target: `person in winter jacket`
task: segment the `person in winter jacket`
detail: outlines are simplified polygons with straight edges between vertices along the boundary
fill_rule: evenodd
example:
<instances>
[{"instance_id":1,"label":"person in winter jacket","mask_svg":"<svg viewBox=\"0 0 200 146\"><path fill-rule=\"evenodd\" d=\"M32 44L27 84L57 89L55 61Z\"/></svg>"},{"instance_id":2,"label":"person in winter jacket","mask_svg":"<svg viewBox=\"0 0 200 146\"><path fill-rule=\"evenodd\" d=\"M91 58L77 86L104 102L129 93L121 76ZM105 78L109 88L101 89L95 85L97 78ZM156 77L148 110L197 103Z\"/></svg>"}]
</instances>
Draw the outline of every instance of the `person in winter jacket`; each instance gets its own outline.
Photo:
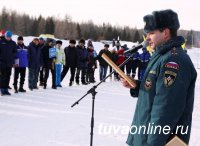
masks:
<instances>
[{"instance_id":1,"label":"person in winter jacket","mask_svg":"<svg viewBox=\"0 0 200 146\"><path fill-rule=\"evenodd\" d=\"M89 58L87 66L87 70L86 79L88 83L95 83L96 81L95 82L94 72L97 67L97 65L94 53L94 48L92 44L90 44L87 49Z\"/></svg>"},{"instance_id":2,"label":"person in winter jacket","mask_svg":"<svg viewBox=\"0 0 200 146\"><path fill-rule=\"evenodd\" d=\"M104 47L105 48L101 50L98 55L96 59L98 59L99 63L100 68L99 66L100 81L102 81L106 76L108 67L108 63L102 58L102 54L106 53L104 54L106 55L110 58L111 58L111 54L109 50L108 51L109 45L110 44L105 44Z\"/></svg>"},{"instance_id":3,"label":"person in winter jacket","mask_svg":"<svg viewBox=\"0 0 200 146\"><path fill-rule=\"evenodd\" d=\"M41 65L39 73L39 86L44 86L44 69L43 64L41 61ZM44 48L45 42L44 38L40 37L39 40L39 45L42 50L43 46ZM42 55L41 53L41 57L42 59Z\"/></svg>"},{"instance_id":4,"label":"person in winter jacket","mask_svg":"<svg viewBox=\"0 0 200 146\"><path fill-rule=\"evenodd\" d=\"M38 38L34 38L30 44L28 46L28 67L29 71L28 78L28 86L31 91L34 89L38 89L37 85L39 72L40 67L42 62L41 53L42 53L41 50L39 43L39 39Z\"/></svg>"},{"instance_id":5,"label":"person in winter jacket","mask_svg":"<svg viewBox=\"0 0 200 146\"><path fill-rule=\"evenodd\" d=\"M118 66L122 64L125 60L124 47L123 46L117 51L118 57L117 64ZM122 65L121 69L124 73L124 70L125 66L123 66Z\"/></svg>"},{"instance_id":6,"label":"person in winter jacket","mask_svg":"<svg viewBox=\"0 0 200 146\"><path fill-rule=\"evenodd\" d=\"M133 77L131 78L135 78L136 72L137 67L138 67L140 55L138 51L137 52L133 53L135 54L127 53L125 57L126 59L130 57L130 60L127 62L126 67L126 71L127 75Z\"/></svg>"},{"instance_id":7,"label":"person in winter jacket","mask_svg":"<svg viewBox=\"0 0 200 146\"><path fill-rule=\"evenodd\" d=\"M114 48L110 51L111 53L111 60L116 64L117 64L118 56L117 52L115 48ZM114 80L117 80L118 79L118 75L115 71L114 73ZM110 67L109 65L110 71L110 73L114 70L111 65ZM110 77L112 78L112 74Z\"/></svg>"},{"instance_id":8,"label":"person in winter jacket","mask_svg":"<svg viewBox=\"0 0 200 146\"><path fill-rule=\"evenodd\" d=\"M0 82L1 96L6 95L11 95L8 90L10 78L12 66L14 65L14 61L16 56L17 51L17 47L15 42L12 39L12 32L10 31L6 31L5 36L5 38L1 38L0 43Z\"/></svg>"},{"instance_id":9,"label":"person in winter jacket","mask_svg":"<svg viewBox=\"0 0 200 146\"><path fill-rule=\"evenodd\" d=\"M3 39L5 39L5 35L6 31L5 30L1 30L0 33L0 40Z\"/></svg>"},{"instance_id":10,"label":"person in winter jacket","mask_svg":"<svg viewBox=\"0 0 200 146\"><path fill-rule=\"evenodd\" d=\"M81 72L81 81L83 85L87 85L86 78L87 67L87 63L89 59L88 56L88 52L84 45L85 45L85 40L83 39L82 38L79 42L79 43L76 48L77 48L77 67L76 78L75 76L76 80L76 84L79 84L79 78Z\"/></svg>"},{"instance_id":11,"label":"person in winter jacket","mask_svg":"<svg viewBox=\"0 0 200 146\"><path fill-rule=\"evenodd\" d=\"M139 59L139 63L138 67L139 65L138 78L140 80L142 80L143 77L146 69L151 57L150 53L148 52L146 48L142 48L142 52L143 50L142 54L140 54Z\"/></svg>"},{"instance_id":12,"label":"person in winter jacket","mask_svg":"<svg viewBox=\"0 0 200 146\"><path fill-rule=\"evenodd\" d=\"M61 84L61 73L62 65L65 65L65 55L64 50L60 47L62 46L62 42L61 40L57 40L56 43L56 59L55 63L56 77L56 87L62 87Z\"/></svg>"},{"instance_id":13,"label":"person in winter jacket","mask_svg":"<svg viewBox=\"0 0 200 146\"><path fill-rule=\"evenodd\" d=\"M91 39L88 39L87 45L87 49L90 49L88 48L93 47L93 52L92 50L94 58L98 57L97 56L97 53L95 49L94 50L94 46Z\"/></svg>"},{"instance_id":14,"label":"person in winter jacket","mask_svg":"<svg viewBox=\"0 0 200 146\"><path fill-rule=\"evenodd\" d=\"M94 47L91 39L88 39L87 44L87 48L89 48L89 46L93 46Z\"/></svg>"},{"instance_id":15,"label":"person in winter jacket","mask_svg":"<svg viewBox=\"0 0 200 146\"><path fill-rule=\"evenodd\" d=\"M46 43L42 49L43 64L44 70L44 88L45 90L47 86L47 82L49 75L49 70L51 71L52 77L52 89L57 89L55 84L56 82L56 77L55 66L56 52L56 51L52 53L55 53L55 54L50 54L50 51L54 49L55 50L54 46L53 42L54 44L54 40L50 38L48 38L46 42Z\"/></svg>"},{"instance_id":16,"label":"person in winter jacket","mask_svg":"<svg viewBox=\"0 0 200 146\"><path fill-rule=\"evenodd\" d=\"M147 35L146 39L154 52L148 65L142 80L133 80L137 86L133 88L122 78L122 84L126 87L130 88L131 95L134 97L138 97L135 113L129 135L126 143L130 146L164 146L175 136L181 139L186 145L189 143L191 128L194 99L195 84L197 76L197 73L190 58L181 47L181 46L185 41L182 36L177 36L177 31L180 27L177 13L169 9L167 10L155 11L151 14L147 15L143 18L145 25L144 30ZM136 130L136 128L140 128L140 130Z\"/></svg>"},{"instance_id":17,"label":"person in winter jacket","mask_svg":"<svg viewBox=\"0 0 200 146\"><path fill-rule=\"evenodd\" d=\"M118 52L121 47L120 40L117 40L115 44L115 45L117 49Z\"/></svg>"},{"instance_id":18,"label":"person in winter jacket","mask_svg":"<svg viewBox=\"0 0 200 146\"><path fill-rule=\"evenodd\" d=\"M113 37L112 44L113 49L115 46L115 39Z\"/></svg>"},{"instance_id":19,"label":"person in winter jacket","mask_svg":"<svg viewBox=\"0 0 200 146\"><path fill-rule=\"evenodd\" d=\"M131 74L132 78L135 78L136 73L136 69L139 67L139 63L140 55L138 51L134 53L132 57L132 61L133 59L132 64L131 70L132 72L132 76Z\"/></svg>"},{"instance_id":20,"label":"person in winter jacket","mask_svg":"<svg viewBox=\"0 0 200 146\"><path fill-rule=\"evenodd\" d=\"M4 29L0 31L0 39L5 39L5 35L6 31ZM8 88L8 89L12 89L9 85ZM10 84L10 80L9 78L9 82ZM11 71L12 73L12 70Z\"/></svg>"},{"instance_id":21,"label":"person in winter jacket","mask_svg":"<svg viewBox=\"0 0 200 146\"><path fill-rule=\"evenodd\" d=\"M23 87L25 81L26 71L26 67L28 67L28 48L24 45L23 41L23 37L21 36L20 35L17 39L17 51L15 64L17 64L17 65L14 69L14 80L13 84L15 92L15 93L22 92L26 92L26 91ZM18 80L20 74L20 85L18 90Z\"/></svg>"},{"instance_id":22,"label":"person in winter jacket","mask_svg":"<svg viewBox=\"0 0 200 146\"><path fill-rule=\"evenodd\" d=\"M77 50L75 46L76 42L75 40L70 40L69 42L69 46L64 49L65 57L65 66L64 64L63 69L61 75L61 81L63 81L63 80L69 69L70 69L70 73L71 75L70 79L69 86L72 86L74 81L75 73L77 65L78 57L77 58L78 54L77 56Z\"/></svg>"}]
</instances>

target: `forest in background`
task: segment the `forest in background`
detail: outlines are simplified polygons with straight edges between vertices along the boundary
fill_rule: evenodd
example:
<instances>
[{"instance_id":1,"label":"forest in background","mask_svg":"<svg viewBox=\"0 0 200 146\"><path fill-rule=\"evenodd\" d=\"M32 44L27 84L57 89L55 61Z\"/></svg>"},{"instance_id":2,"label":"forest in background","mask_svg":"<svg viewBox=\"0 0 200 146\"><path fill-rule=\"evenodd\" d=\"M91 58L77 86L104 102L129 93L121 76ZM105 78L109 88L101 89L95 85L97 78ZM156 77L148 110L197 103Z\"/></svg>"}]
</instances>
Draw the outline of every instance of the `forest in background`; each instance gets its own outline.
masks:
<instances>
[{"instance_id":1,"label":"forest in background","mask_svg":"<svg viewBox=\"0 0 200 146\"><path fill-rule=\"evenodd\" d=\"M21 14L13 10L9 10L4 7L0 13L0 30L4 29L7 30L11 30L15 34L25 36L38 36L41 34L53 34L56 38L69 40L70 39L78 39L82 38L87 39L91 39L95 41L104 40L111 40L116 39L119 37L121 41L142 42L143 40L143 29L132 28L128 26L120 27L122 26L112 26L111 24L104 22L100 25L95 25L91 19L86 22L73 22L71 17L66 14L65 19L61 19L53 17L48 17L46 18L41 15L38 17L29 16L28 14ZM193 30L179 30L177 34L184 36L187 41L185 45L189 48L194 47L200 47L200 32Z\"/></svg>"}]
</instances>

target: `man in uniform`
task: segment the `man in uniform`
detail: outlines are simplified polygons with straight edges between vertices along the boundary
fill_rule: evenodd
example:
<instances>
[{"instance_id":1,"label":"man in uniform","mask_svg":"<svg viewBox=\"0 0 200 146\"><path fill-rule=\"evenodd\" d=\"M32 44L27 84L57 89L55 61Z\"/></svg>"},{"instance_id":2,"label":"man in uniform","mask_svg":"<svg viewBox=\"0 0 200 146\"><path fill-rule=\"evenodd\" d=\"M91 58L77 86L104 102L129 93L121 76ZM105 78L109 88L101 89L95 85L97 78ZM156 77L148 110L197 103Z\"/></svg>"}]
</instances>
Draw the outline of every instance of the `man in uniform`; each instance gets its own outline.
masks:
<instances>
[{"instance_id":1,"label":"man in uniform","mask_svg":"<svg viewBox=\"0 0 200 146\"><path fill-rule=\"evenodd\" d=\"M179 137L183 141L188 144L190 136L193 106L195 83L197 75L196 71L189 57L180 46L185 42L183 37L177 35L177 31L180 27L177 13L171 10L163 10L161 11L155 11L151 14L147 15L143 18L145 23L144 30L147 35L147 40L149 44L154 50L153 54L145 72L143 80L134 82L137 84L136 88L132 88L124 79L121 79L123 86L130 88L130 92L133 97L138 97L138 99L135 114L127 141L128 146L163 146L175 135ZM161 132L153 128L159 126L163 128ZM141 130L136 132L136 127ZM141 126L145 126L142 129ZM150 130L148 129L150 125Z\"/></svg>"}]
</instances>

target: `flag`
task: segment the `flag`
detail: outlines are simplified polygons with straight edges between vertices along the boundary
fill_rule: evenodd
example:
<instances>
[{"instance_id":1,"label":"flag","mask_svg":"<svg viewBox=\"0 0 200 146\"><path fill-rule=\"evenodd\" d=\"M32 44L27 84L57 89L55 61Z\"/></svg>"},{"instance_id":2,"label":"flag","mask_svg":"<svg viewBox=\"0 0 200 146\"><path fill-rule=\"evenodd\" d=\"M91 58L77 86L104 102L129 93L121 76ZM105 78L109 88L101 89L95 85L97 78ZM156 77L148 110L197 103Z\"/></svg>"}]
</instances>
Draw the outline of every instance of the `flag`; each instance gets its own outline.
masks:
<instances>
[{"instance_id":1,"label":"flag","mask_svg":"<svg viewBox=\"0 0 200 146\"><path fill-rule=\"evenodd\" d=\"M186 48L185 47L187 40L186 38L184 44L181 45L181 46L185 51Z\"/></svg>"},{"instance_id":2,"label":"flag","mask_svg":"<svg viewBox=\"0 0 200 146\"><path fill-rule=\"evenodd\" d=\"M152 55L153 51L153 50L149 45L146 47L150 54ZM143 34L143 39L145 42L146 38Z\"/></svg>"}]
</instances>

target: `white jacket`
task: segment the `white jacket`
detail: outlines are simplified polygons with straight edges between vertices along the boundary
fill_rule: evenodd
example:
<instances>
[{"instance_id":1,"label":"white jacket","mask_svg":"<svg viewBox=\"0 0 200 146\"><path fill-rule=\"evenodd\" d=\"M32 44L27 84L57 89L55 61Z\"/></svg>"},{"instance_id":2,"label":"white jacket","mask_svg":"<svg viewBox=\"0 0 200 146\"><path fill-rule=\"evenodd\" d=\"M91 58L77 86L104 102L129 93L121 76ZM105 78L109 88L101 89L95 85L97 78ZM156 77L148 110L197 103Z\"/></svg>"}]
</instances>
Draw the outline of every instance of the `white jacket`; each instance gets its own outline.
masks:
<instances>
[{"instance_id":1,"label":"white jacket","mask_svg":"<svg viewBox=\"0 0 200 146\"><path fill-rule=\"evenodd\" d=\"M56 48L56 62L54 63L58 64L62 64L65 65L65 54L63 49L61 47L60 49Z\"/></svg>"}]
</instances>

